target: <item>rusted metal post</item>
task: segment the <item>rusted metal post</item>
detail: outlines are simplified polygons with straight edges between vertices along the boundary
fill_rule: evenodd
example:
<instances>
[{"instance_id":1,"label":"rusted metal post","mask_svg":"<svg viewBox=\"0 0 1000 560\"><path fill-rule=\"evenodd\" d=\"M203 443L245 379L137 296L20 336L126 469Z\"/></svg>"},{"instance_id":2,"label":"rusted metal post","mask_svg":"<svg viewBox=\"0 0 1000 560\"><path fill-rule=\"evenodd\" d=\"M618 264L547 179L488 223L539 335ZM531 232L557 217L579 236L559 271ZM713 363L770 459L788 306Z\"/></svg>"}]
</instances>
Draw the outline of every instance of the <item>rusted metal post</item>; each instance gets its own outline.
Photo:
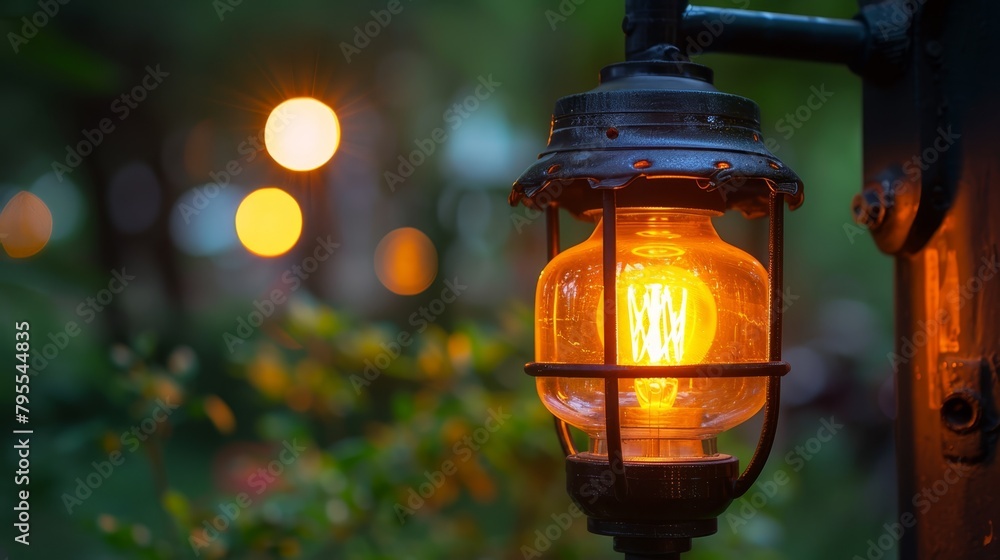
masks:
<instances>
[{"instance_id":1,"label":"rusted metal post","mask_svg":"<svg viewBox=\"0 0 1000 560\"><path fill-rule=\"evenodd\" d=\"M995 457L1000 387L996 373L1000 351L1000 168L998 92L1000 88L1000 41L995 22L1000 21L1000 4L988 0L930 1L899 4L914 14L910 53L903 78L884 86L866 80L864 87L865 191L854 201L858 221L871 227L876 242L883 251L896 255L896 349L888 356L895 372L898 404L896 437L899 486L899 517L874 544L881 549L899 539L899 558L919 560L983 560L1000 558L1000 464Z\"/></svg>"}]
</instances>

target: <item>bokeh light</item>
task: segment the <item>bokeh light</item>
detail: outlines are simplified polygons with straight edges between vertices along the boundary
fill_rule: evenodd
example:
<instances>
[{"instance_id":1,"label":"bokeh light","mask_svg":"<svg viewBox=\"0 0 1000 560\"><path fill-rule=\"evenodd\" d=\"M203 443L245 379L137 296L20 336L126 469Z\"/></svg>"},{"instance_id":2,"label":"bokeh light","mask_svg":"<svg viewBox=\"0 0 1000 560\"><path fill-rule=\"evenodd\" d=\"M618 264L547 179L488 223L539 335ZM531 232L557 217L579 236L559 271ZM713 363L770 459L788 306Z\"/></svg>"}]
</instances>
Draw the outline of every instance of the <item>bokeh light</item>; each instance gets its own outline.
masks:
<instances>
[{"instance_id":1,"label":"bokeh light","mask_svg":"<svg viewBox=\"0 0 1000 560\"><path fill-rule=\"evenodd\" d=\"M235 221L237 235L244 246L251 252L260 256L271 257L283 254L293 247L298 240L302 230L302 215L298 204L292 196L278 188L263 188L252 192L244 198L237 211Z\"/></svg>"},{"instance_id":2,"label":"bokeh light","mask_svg":"<svg viewBox=\"0 0 1000 560\"><path fill-rule=\"evenodd\" d=\"M313 98L299 97L282 102L270 113L265 126L265 145L272 158L282 166L295 171L307 171L315 169L329 161L337 149L340 141L340 126L334 111L327 105Z\"/></svg>"},{"instance_id":3,"label":"bokeh light","mask_svg":"<svg viewBox=\"0 0 1000 560\"><path fill-rule=\"evenodd\" d=\"M0 212L0 243L8 255L14 258L26 258L38 253L44 248L52 235L53 225L52 214L46 204L38 196L26 191L16 193Z\"/></svg>"},{"instance_id":4,"label":"bokeh light","mask_svg":"<svg viewBox=\"0 0 1000 560\"><path fill-rule=\"evenodd\" d=\"M53 227L51 239L55 241L68 238L76 232L84 218L84 198L76 184L67 176L58 177L52 172L41 175L28 190L43 201L53 216Z\"/></svg>"},{"instance_id":5,"label":"bokeh light","mask_svg":"<svg viewBox=\"0 0 1000 560\"><path fill-rule=\"evenodd\" d=\"M433 281L437 273L438 259L437 252L431 240L421 231L409 226L391 231L381 240L375 251L375 272L381 283L392 292L401 295L414 295L423 292Z\"/></svg>"},{"instance_id":6,"label":"bokeh light","mask_svg":"<svg viewBox=\"0 0 1000 560\"><path fill-rule=\"evenodd\" d=\"M237 244L236 232L232 226L234 216L241 200L240 195L241 186L230 185L223 190L216 184L207 184L192 189L182 194L171 211L170 220L170 233L174 243L180 250L189 255L200 257L216 255L224 252Z\"/></svg>"}]
</instances>

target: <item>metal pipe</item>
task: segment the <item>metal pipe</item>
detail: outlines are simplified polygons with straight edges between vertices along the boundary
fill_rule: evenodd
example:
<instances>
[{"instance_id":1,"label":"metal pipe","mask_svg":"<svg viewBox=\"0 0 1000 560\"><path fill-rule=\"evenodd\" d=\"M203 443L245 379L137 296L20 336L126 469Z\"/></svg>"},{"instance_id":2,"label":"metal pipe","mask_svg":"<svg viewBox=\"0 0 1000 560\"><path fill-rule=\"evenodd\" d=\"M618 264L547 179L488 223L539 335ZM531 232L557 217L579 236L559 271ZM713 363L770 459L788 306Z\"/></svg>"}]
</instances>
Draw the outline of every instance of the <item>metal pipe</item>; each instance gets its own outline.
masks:
<instances>
[{"instance_id":1,"label":"metal pipe","mask_svg":"<svg viewBox=\"0 0 1000 560\"><path fill-rule=\"evenodd\" d=\"M735 9L692 6L684 14L677 46L689 56L710 52L723 52L854 65L862 61L868 47L870 36L867 26L860 21L774 13Z\"/></svg>"},{"instance_id":2,"label":"metal pipe","mask_svg":"<svg viewBox=\"0 0 1000 560\"><path fill-rule=\"evenodd\" d=\"M678 33L684 13L688 5L688 0L625 0L625 17L622 24L622 28L626 36L626 60L641 60L651 58L661 58L664 52L662 47L678 43Z\"/></svg>"}]
</instances>

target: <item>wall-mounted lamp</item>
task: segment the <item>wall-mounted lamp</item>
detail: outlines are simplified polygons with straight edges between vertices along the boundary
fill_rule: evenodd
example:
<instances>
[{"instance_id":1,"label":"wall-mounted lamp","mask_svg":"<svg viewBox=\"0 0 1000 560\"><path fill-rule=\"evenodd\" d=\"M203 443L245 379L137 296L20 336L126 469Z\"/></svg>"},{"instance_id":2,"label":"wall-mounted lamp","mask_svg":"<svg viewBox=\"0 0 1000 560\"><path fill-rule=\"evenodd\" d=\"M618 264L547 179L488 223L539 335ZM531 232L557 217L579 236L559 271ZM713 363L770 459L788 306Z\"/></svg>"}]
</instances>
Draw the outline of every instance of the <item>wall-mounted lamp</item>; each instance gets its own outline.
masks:
<instances>
[{"instance_id":1,"label":"wall-mounted lamp","mask_svg":"<svg viewBox=\"0 0 1000 560\"><path fill-rule=\"evenodd\" d=\"M615 549L633 558L670 558L690 549L692 538L716 532L718 516L754 483L768 455L776 430L780 377L790 369L781 359L782 226L784 202L796 207L803 201L801 180L764 147L757 104L747 99L715 90L710 69L687 61L669 41L631 48L672 26L659 14L630 10L625 29L631 26L629 60L603 68L598 88L557 101L548 148L534 165L516 181L510 201L546 210L550 261L541 274L536 295L536 362L526 365L545 406L556 416L558 434L567 458L568 492L588 516L590 531L615 537ZM767 270L750 255L720 240L711 218L734 208L748 217L770 216L769 261ZM716 436L753 416L765 407L763 431L755 454L741 474L738 458L717 451ZM599 223L592 237L560 253L558 210ZM589 435L589 449L575 450L568 425Z\"/></svg>"}]
</instances>

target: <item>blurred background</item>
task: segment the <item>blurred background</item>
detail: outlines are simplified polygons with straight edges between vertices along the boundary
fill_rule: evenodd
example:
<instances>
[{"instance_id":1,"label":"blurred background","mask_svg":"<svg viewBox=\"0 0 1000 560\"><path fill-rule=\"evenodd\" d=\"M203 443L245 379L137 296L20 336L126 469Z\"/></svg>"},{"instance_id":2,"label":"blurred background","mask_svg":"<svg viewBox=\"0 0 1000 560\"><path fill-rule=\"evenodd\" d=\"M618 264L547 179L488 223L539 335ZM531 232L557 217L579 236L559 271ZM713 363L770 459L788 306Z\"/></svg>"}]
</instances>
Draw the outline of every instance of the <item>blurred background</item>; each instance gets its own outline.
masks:
<instances>
[{"instance_id":1,"label":"blurred background","mask_svg":"<svg viewBox=\"0 0 1000 560\"><path fill-rule=\"evenodd\" d=\"M510 185L544 146L554 100L595 86L598 68L622 59L622 1L546 0L535 2L401 0L248 2L233 0L151 3L10 0L0 10L2 81L0 155L0 330L13 347L15 322L30 322L31 546L15 545L9 509L0 554L14 558L300 558L403 559L614 558L609 539L588 534L585 520L569 516L561 453L548 416L521 366L531 359L534 282L545 263L543 223L530 212L506 204ZM787 217L785 357L794 368L785 381L778 441L758 485L721 520L718 535L696 540L691 559L825 559L861 557L895 513L892 431L890 263L850 221L849 203L860 182L860 82L843 67L708 54L696 59L714 68L719 89L757 100L767 145L806 181L806 205ZM262 147L263 130L274 107L300 95L319 99L337 114L340 138L334 157L312 171L292 171ZM704 5L851 18L855 3L838 0L702 0ZM763 256L767 224L727 215L717 223L725 240ZM747 461L758 438L759 418L722 437L720 448ZM287 213L273 231L239 230L238 209L251 217L263 208ZM564 242L584 239L591 225L563 220ZM843 426L829 442L815 438L830 417ZM4 472L15 471L16 452L5 444ZM4 504L15 502L10 482L0 488ZM3 383L4 402L14 402L13 383Z\"/></svg>"}]
</instances>

